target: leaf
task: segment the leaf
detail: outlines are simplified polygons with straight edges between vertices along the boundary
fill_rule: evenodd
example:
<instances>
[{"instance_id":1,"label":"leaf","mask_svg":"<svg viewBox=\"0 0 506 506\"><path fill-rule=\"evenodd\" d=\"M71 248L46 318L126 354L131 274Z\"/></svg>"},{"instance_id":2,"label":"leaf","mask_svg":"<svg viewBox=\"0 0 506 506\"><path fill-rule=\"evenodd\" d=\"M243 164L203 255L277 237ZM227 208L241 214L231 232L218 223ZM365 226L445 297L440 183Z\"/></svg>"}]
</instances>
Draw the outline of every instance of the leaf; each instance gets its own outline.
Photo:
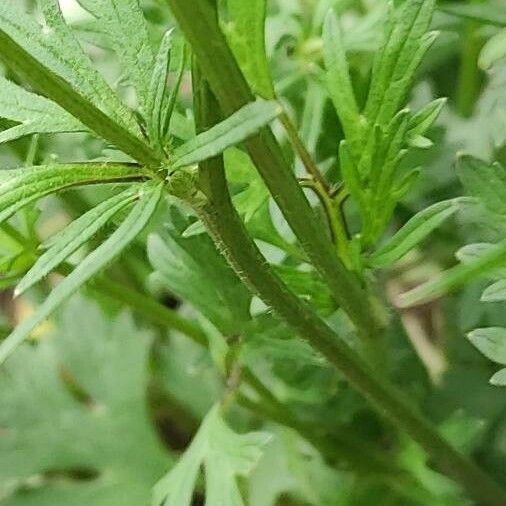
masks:
<instances>
[{"instance_id":1,"label":"leaf","mask_svg":"<svg viewBox=\"0 0 506 506\"><path fill-rule=\"evenodd\" d=\"M265 47L265 21L267 0L250 0L246 3L242 0L226 0L229 21L224 28L231 48L247 80L256 94L266 99L271 99L275 97L275 93Z\"/></svg>"},{"instance_id":2,"label":"leaf","mask_svg":"<svg viewBox=\"0 0 506 506\"><path fill-rule=\"evenodd\" d=\"M482 294L481 301L486 302L491 302L506 301L506 279L502 279L494 283L488 287L486 289Z\"/></svg>"},{"instance_id":3,"label":"leaf","mask_svg":"<svg viewBox=\"0 0 506 506\"><path fill-rule=\"evenodd\" d=\"M9 66L29 83L34 89L57 103L97 134L137 160L149 165L158 164L158 159L150 148L142 139L142 133L131 111L126 108L90 64L68 26L64 22L56 0L41 0L41 6L45 15L47 26L42 27L9 0L0 3L0 55Z\"/></svg>"},{"instance_id":4,"label":"leaf","mask_svg":"<svg viewBox=\"0 0 506 506\"><path fill-rule=\"evenodd\" d=\"M424 134L435 121L438 117L447 100L446 98L440 98L431 102L424 107L410 118L408 125L407 138L413 139Z\"/></svg>"},{"instance_id":5,"label":"leaf","mask_svg":"<svg viewBox=\"0 0 506 506\"><path fill-rule=\"evenodd\" d=\"M139 0L78 0L80 5L96 18L119 58L121 64L131 81L137 93L137 98L144 112L148 113L145 106L145 102L150 86L150 78L154 63L154 56L149 37L146 20L139 5Z\"/></svg>"},{"instance_id":6,"label":"leaf","mask_svg":"<svg viewBox=\"0 0 506 506\"><path fill-rule=\"evenodd\" d=\"M143 172L139 166L131 164L99 163L79 163L75 164L63 164L29 167L5 171L0 174L0 222L5 221L25 206L45 196L73 186L102 183L118 182L139 180L143 178Z\"/></svg>"},{"instance_id":7,"label":"leaf","mask_svg":"<svg viewBox=\"0 0 506 506\"><path fill-rule=\"evenodd\" d=\"M171 29L163 37L156 59L151 79L146 108L147 122L151 140L162 150L167 142L169 135L171 122L174 112L177 97L182 80L185 71L187 51L184 42L179 43L179 58L173 58L174 49L178 49L178 45L173 49L173 33ZM167 94L168 84L169 72L173 59L177 60L176 78L171 92Z\"/></svg>"},{"instance_id":8,"label":"leaf","mask_svg":"<svg viewBox=\"0 0 506 506\"><path fill-rule=\"evenodd\" d=\"M458 174L464 186L469 194L481 200L484 206L495 213L506 215L506 169L498 163L489 164L479 159L467 155L459 156L457 163L457 168Z\"/></svg>"},{"instance_id":9,"label":"leaf","mask_svg":"<svg viewBox=\"0 0 506 506\"><path fill-rule=\"evenodd\" d=\"M57 0L39 0L39 4L43 12L45 20L45 25L38 24L35 19L24 12L16 0L3 0L0 6L0 25L1 39L8 37L13 42L24 49L39 65L48 69L65 81L78 93L124 127L140 135L140 131L133 114L119 99L97 71L93 68L89 59L83 52L77 40L70 29L65 23ZM13 54L0 50L6 58L8 65L12 64Z\"/></svg>"},{"instance_id":10,"label":"leaf","mask_svg":"<svg viewBox=\"0 0 506 506\"><path fill-rule=\"evenodd\" d=\"M29 92L0 76L0 117L14 121L20 124L0 132L0 144L25 136L38 133L77 132L86 130L86 127L59 106L41 96Z\"/></svg>"},{"instance_id":11,"label":"leaf","mask_svg":"<svg viewBox=\"0 0 506 506\"><path fill-rule=\"evenodd\" d=\"M401 307L406 307L424 302L427 302L454 290L475 279L488 274L496 269L505 265L506 261L506 240L503 240L484 254L469 263L458 265L445 272L439 277L433 281L428 282L406 293L401 296Z\"/></svg>"},{"instance_id":12,"label":"leaf","mask_svg":"<svg viewBox=\"0 0 506 506\"><path fill-rule=\"evenodd\" d=\"M170 224L164 234L153 234L148 237L148 257L155 271L167 289L197 309L226 336L238 335L250 320L250 309L251 296L248 290L240 281L217 250L211 239L205 234L182 238L182 232L188 228L189 220L176 209L172 207Z\"/></svg>"},{"instance_id":13,"label":"leaf","mask_svg":"<svg viewBox=\"0 0 506 506\"><path fill-rule=\"evenodd\" d=\"M476 329L470 332L467 337L476 348L484 355L491 360L502 365L506 365L506 328L498 327L491 327L485 328Z\"/></svg>"},{"instance_id":14,"label":"leaf","mask_svg":"<svg viewBox=\"0 0 506 506\"><path fill-rule=\"evenodd\" d=\"M487 70L491 69L495 63L506 56L506 28L504 28L488 40L482 49L479 58L479 64L480 68Z\"/></svg>"},{"instance_id":15,"label":"leaf","mask_svg":"<svg viewBox=\"0 0 506 506\"><path fill-rule=\"evenodd\" d=\"M153 336L136 326L128 312L117 316L106 314L95 304L82 297L75 297L68 302L54 320L55 330L35 347L22 346L0 370L0 425L2 429L0 440L0 479L2 494L1 506L44 506L68 504L74 506L137 506L149 503L151 488L171 462L170 455L163 449L148 410L147 388L149 379L149 343ZM79 479L75 474L79 470L88 474L87 479ZM79 398L76 389L84 394Z\"/></svg>"},{"instance_id":16,"label":"leaf","mask_svg":"<svg viewBox=\"0 0 506 506\"><path fill-rule=\"evenodd\" d=\"M491 377L490 382L492 385L499 386L506 386L506 368L503 368L496 373Z\"/></svg>"},{"instance_id":17,"label":"leaf","mask_svg":"<svg viewBox=\"0 0 506 506\"><path fill-rule=\"evenodd\" d=\"M378 52L374 62L371 84L365 110L365 116L372 125L377 123L383 125L389 122L403 104L406 98L413 77L420 60L430 44L431 39L424 39L431 20L434 9L435 0L408 0L392 15L388 25L386 39L382 49Z\"/></svg>"},{"instance_id":18,"label":"leaf","mask_svg":"<svg viewBox=\"0 0 506 506\"><path fill-rule=\"evenodd\" d=\"M19 283L15 291L15 296L18 296L34 285L46 276L61 263L76 251L98 232L112 217L138 197L137 193L131 189L129 189L101 203L75 220L62 231L51 239L50 247L38 260Z\"/></svg>"},{"instance_id":19,"label":"leaf","mask_svg":"<svg viewBox=\"0 0 506 506\"><path fill-rule=\"evenodd\" d=\"M168 30L164 35L160 44L159 50L154 63L149 90L147 94L145 114L147 118L147 125L150 139L157 145L162 147L163 113L168 83L168 78L171 55L172 39L173 35L172 30Z\"/></svg>"},{"instance_id":20,"label":"leaf","mask_svg":"<svg viewBox=\"0 0 506 506\"><path fill-rule=\"evenodd\" d=\"M237 480L238 476L244 477L248 475L257 463L261 456L261 449L271 437L265 433L250 433L242 435L237 434L228 427L221 416L219 406L215 406L204 419L200 428L191 445L176 465L154 488L152 506L190 506L200 467L204 467L206 479L205 486L206 506L244 506Z\"/></svg>"},{"instance_id":21,"label":"leaf","mask_svg":"<svg viewBox=\"0 0 506 506\"><path fill-rule=\"evenodd\" d=\"M464 264L471 264L475 262L494 251L496 247L496 245L492 243L472 243L460 248L455 255L458 260ZM500 279L506 276L506 262L504 262L499 264L485 273L484 274L487 278L496 279Z\"/></svg>"},{"instance_id":22,"label":"leaf","mask_svg":"<svg viewBox=\"0 0 506 506\"><path fill-rule=\"evenodd\" d=\"M226 149L245 140L271 121L281 113L281 109L276 101L267 101L260 98L256 101L248 104L223 121L174 150L173 154L174 162L173 167L176 168L191 165L218 155Z\"/></svg>"},{"instance_id":23,"label":"leaf","mask_svg":"<svg viewBox=\"0 0 506 506\"><path fill-rule=\"evenodd\" d=\"M358 130L361 124L361 120L359 110L354 93L339 22L336 17L333 11L329 11L323 27L324 57L326 69L326 78L328 90L339 117L348 140L355 144L360 133Z\"/></svg>"},{"instance_id":24,"label":"leaf","mask_svg":"<svg viewBox=\"0 0 506 506\"><path fill-rule=\"evenodd\" d=\"M108 239L86 257L50 294L46 299L29 318L20 323L15 329L0 345L0 364L2 364L35 327L43 321L61 304L91 278L116 258L136 237L146 226L154 212L161 197L162 185L153 188L146 185L139 190L145 192L115 232L110 235Z\"/></svg>"},{"instance_id":25,"label":"leaf","mask_svg":"<svg viewBox=\"0 0 506 506\"><path fill-rule=\"evenodd\" d=\"M423 240L459 209L459 205L460 199L453 199L435 204L423 210L410 219L385 245L375 252L368 258L367 263L373 267L384 267L392 264L401 258Z\"/></svg>"}]
</instances>

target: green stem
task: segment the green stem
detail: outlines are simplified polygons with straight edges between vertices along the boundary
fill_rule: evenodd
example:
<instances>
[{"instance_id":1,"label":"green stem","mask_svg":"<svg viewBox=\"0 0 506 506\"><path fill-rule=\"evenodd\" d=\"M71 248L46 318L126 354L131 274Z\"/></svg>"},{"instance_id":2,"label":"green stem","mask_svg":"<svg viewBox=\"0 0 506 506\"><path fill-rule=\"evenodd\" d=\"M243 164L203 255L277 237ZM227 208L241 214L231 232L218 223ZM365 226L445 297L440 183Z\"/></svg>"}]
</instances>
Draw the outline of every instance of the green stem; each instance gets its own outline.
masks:
<instances>
[{"instance_id":1,"label":"green stem","mask_svg":"<svg viewBox=\"0 0 506 506\"><path fill-rule=\"evenodd\" d=\"M322 188L328 193L329 189L328 183L313 160L311 156L299 135L297 129L289 116L284 109L279 118L285 129L288 136L299 156L306 170L318 184Z\"/></svg>"},{"instance_id":2,"label":"green stem","mask_svg":"<svg viewBox=\"0 0 506 506\"><path fill-rule=\"evenodd\" d=\"M365 339L375 339L379 325L376 313L372 308L367 294L356 277L346 269L342 262L336 257L332 243L326 235L321 233L321 227L294 174L284 157L281 149L270 128L266 127L245 142L245 146L263 179L309 258L325 279L338 303L347 313ZM190 44L215 95L224 113L229 115L255 99L233 55L219 26L213 4L207 0L168 0L173 13Z\"/></svg>"},{"instance_id":3,"label":"green stem","mask_svg":"<svg viewBox=\"0 0 506 506\"><path fill-rule=\"evenodd\" d=\"M121 283L121 284L110 280L105 277L95 278L91 286L114 300L122 303L130 307L156 324L175 330L185 335L197 344L206 347L208 346L208 340L206 334L199 326L179 315L179 313L170 309Z\"/></svg>"},{"instance_id":4,"label":"green stem","mask_svg":"<svg viewBox=\"0 0 506 506\"><path fill-rule=\"evenodd\" d=\"M215 158L199 165L200 188L207 198L197 210L220 249L243 282L301 336L305 339L342 373L353 386L364 395L376 410L387 417L400 429L405 431L422 446L438 467L456 481L481 503L491 506L502 506L506 501L506 493L483 471L453 448L437 431L428 420L413 407L395 387L378 374L306 304L297 297L274 273L245 228L233 205L228 191L222 158ZM196 87L197 103L208 105L205 109L201 106L195 109L196 119L201 128L216 123L216 113L212 113L208 90Z\"/></svg>"},{"instance_id":5,"label":"green stem","mask_svg":"<svg viewBox=\"0 0 506 506\"><path fill-rule=\"evenodd\" d=\"M329 194L316 180L301 181L301 185L312 189L318 197L327 217L331 232L332 238L336 245L337 253L349 271L354 269L354 265L353 260L350 255L347 230L344 221L340 208L333 200Z\"/></svg>"}]
</instances>

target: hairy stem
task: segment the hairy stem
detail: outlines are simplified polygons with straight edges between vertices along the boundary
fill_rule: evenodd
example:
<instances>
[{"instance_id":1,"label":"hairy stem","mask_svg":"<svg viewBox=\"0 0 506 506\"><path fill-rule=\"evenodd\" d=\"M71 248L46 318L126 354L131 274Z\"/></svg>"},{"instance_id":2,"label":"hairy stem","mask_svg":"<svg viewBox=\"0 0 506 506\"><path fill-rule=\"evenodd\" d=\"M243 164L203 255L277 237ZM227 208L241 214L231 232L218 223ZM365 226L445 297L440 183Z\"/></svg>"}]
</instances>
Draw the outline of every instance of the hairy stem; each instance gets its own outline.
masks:
<instances>
[{"instance_id":1,"label":"hairy stem","mask_svg":"<svg viewBox=\"0 0 506 506\"><path fill-rule=\"evenodd\" d=\"M380 326L376 312L370 303L367 292L362 288L357 277L348 271L335 254L333 245L327 236L321 232L321 227L294 174L284 157L281 149L270 128L266 127L245 142L245 146L263 179L314 266L318 269L329 286L338 304L345 310L365 341L375 339ZM255 99L229 47L216 19L216 10L212 3L207 0L168 0L173 12L192 47L195 54L224 114L229 115Z\"/></svg>"},{"instance_id":2,"label":"hairy stem","mask_svg":"<svg viewBox=\"0 0 506 506\"><path fill-rule=\"evenodd\" d=\"M219 157L199 165L200 187L208 200L199 207L198 212L222 252L238 275L250 288L257 295L303 338L305 339L345 376L350 383L368 399L372 406L421 445L439 468L456 481L472 496L482 503L491 506L499 506L506 502L506 493L485 473L451 446L422 414L404 398L403 394L380 375L376 374L364 360L353 350L306 304L297 297L274 273L254 242L248 234L232 203L225 177L223 163ZM203 124L209 127L213 122L212 105L208 105ZM196 108L197 121L201 121L205 111L202 106ZM195 90L202 95L206 90Z\"/></svg>"}]
</instances>

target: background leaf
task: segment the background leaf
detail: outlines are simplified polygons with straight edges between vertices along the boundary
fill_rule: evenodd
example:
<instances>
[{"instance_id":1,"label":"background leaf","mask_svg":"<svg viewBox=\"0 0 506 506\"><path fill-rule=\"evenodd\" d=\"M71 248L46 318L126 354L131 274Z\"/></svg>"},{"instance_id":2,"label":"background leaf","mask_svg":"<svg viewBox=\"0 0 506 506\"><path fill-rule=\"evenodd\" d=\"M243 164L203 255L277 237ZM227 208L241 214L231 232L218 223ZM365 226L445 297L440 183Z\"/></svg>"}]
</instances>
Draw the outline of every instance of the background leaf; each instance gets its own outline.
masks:
<instances>
[{"instance_id":1,"label":"background leaf","mask_svg":"<svg viewBox=\"0 0 506 506\"><path fill-rule=\"evenodd\" d=\"M75 220L55 237L51 238L51 245L40 257L19 283L15 291L16 296L21 294L46 276L90 239L117 213L138 197L134 190L130 189L101 203Z\"/></svg>"},{"instance_id":2,"label":"background leaf","mask_svg":"<svg viewBox=\"0 0 506 506\"><path fill-rule=\"evenodd\" d=\"M4 362L21 342L25 339L34 328L48 317L52 312L85 283L117 257L136 237L145 227L154 213L161 196L161 185L156 188L143 187L140 191L146 192L117 229L109 238L87 256L50 294L46 299L29 318L20 323L11 334L0 343L0 364Z\"/></svg>"},{"instance_id":3,"label":"background leaf","mask_svg":"<svg viewBox=\"0 0 506 506\"><path fill-rule=\"evenodd\" d=\"M45 506L60 504L108 506L136 506L148 503L151 489L170 462L169 455L163 450L151 424L145 390L148 379L148 344L152 336L138 328L127 313L112 318L88 300L80 297L72 299L58 315L56 331L35 348L21 347L0 371L0 422L3 432L0 442L0 489L2 506ZM78 470L89 475L88 479L78 479ZM75 394L77 390L85 393L83 398ZM36 481L36 486L25 486Z\"/></svg>"}]
</instances>

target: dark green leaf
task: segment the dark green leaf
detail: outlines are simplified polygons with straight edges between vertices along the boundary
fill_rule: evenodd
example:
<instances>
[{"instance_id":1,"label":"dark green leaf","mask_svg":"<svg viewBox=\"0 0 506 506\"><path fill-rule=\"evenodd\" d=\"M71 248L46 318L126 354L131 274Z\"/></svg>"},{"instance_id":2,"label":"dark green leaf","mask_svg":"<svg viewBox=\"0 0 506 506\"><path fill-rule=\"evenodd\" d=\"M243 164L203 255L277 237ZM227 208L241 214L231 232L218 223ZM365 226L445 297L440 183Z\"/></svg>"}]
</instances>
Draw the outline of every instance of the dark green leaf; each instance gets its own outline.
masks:
<instances>
[{"instance_id":1,"label":"dark green leaf","mask_svg":"<svg viewBox=\"0 0 506 506\"><path fill-rule=\"evenodd\" d=\"M330 11L326 18L323 30L324 50L327 86L332 100L344 129L346 133L347 139L354 143L358 138L362 121L359 112L353 89L340 28L339 23L333 11Z\"/></svg>"}]
</instances>

